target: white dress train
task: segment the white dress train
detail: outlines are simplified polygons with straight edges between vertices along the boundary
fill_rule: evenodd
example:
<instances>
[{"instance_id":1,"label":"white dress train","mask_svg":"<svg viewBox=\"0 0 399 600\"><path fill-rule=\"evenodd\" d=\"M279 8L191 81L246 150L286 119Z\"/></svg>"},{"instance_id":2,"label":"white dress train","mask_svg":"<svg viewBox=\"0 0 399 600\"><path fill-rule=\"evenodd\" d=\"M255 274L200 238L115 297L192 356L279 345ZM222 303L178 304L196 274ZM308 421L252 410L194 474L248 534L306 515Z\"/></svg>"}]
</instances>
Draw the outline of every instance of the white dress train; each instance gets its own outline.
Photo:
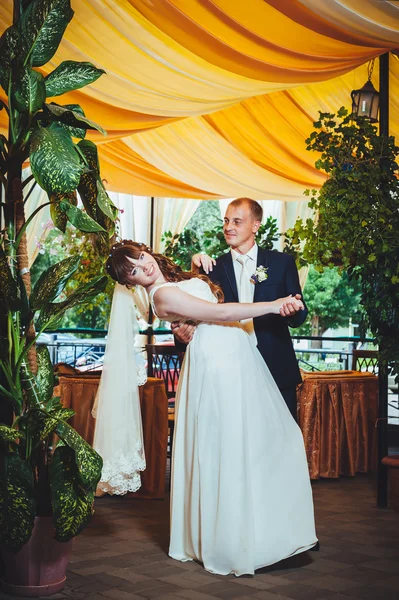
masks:
<instances>
[{"instance_id":1,"label":"white dress train","mask_svg":"<svg viewBox=\"0 0 399 600\"><path fill-rule=\"evenodd\" d=\"M126 287L116 284L112 304L109 329L102 373L95 405L92 413L96 420L93 447L103 459L103 467L100 481L98 485L96 495L107 493L120 495L138 490L141 485L140 472L146 468L143 440L142 425L138 387L139 383L135 358L135 334L138 329L133 295Z\"/></svg>"},{"instance_id":2,"label":"white dress train","mask_svg":"<svg viewBox=\"0 0 399 600\"><path fill-rule=\"evenodd\" d=\"M232 573L236 575L253 574L255 570L309 549L317 542L315 530L312 494L302 434L290 413L261 355L248 335L239 324L214 324L200 323L196 329L193 339L188 346L181 371L176 401L176 418L172 464L170 557L182 561L199 560L209 572L225 575ZM163 284L177 286L188 293L212 302L217 301L206 282L195 278L184 282ZM155 312L154 299L158 287L149 295Z\"/></svg>"}]
</instances>

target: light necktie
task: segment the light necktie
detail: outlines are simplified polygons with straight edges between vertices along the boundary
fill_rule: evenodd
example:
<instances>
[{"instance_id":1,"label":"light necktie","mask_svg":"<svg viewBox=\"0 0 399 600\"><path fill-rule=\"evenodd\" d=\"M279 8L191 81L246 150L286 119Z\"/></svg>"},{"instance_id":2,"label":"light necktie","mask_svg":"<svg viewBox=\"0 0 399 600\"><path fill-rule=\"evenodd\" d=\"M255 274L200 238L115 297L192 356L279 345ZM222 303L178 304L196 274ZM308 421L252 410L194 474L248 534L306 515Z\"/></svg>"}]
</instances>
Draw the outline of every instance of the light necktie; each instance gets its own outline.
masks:
<instances>
[{"instance_id":1,"label":"light necktie","mask_svg":"<svg viewBox=\"0 0 399 600\"><path fill-rule=\"evenodd\" d=\"M251 279L251 274L247 264L253 262L249 256L245 255L239 255L236 260L241 266L241 270L239 284L239 302L252 303L253 301L253 283ZM256 338L254 330L253 319L245 319L240 321L243 327L256 343Z\"/></svg>"}]
</instances>

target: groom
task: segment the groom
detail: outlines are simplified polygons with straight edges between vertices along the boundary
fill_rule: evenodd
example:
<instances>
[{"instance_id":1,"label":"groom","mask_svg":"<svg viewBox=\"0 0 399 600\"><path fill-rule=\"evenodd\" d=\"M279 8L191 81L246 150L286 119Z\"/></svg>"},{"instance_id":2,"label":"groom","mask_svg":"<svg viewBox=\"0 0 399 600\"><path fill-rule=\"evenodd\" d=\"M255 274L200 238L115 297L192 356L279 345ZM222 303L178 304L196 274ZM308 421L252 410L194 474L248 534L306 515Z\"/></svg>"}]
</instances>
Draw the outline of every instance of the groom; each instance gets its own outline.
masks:
<instances>
[{"instance_id":1,"label":"groom","mask_svg":"<svg viewBox=\"0 0 399 600\"><path fill-rule=\"evenodd\" d=\"M192 257L193 266L201 267L212 281L221 285L225 298L225 302L248 302L273 301L280 297L302 295L298 274L294 259L290 254L261 249L255 242L255 236L261 224L263 211L261 206L255 201L248 198L240 198L233 201L228 205L224 221L224 236L231 250L216 260L200 253ZM307 310L298 310L295 304L288 302L283 305L279 315L267 315L248 320L243 325L253 339L271 372L293 417L297 419L296 385L301 382L300 373L288 327L298 327L306 320ZM174 322L171 329L178 341L186 344L191 340L195 327L191 325Z\"/></svg>"}]
</instances>

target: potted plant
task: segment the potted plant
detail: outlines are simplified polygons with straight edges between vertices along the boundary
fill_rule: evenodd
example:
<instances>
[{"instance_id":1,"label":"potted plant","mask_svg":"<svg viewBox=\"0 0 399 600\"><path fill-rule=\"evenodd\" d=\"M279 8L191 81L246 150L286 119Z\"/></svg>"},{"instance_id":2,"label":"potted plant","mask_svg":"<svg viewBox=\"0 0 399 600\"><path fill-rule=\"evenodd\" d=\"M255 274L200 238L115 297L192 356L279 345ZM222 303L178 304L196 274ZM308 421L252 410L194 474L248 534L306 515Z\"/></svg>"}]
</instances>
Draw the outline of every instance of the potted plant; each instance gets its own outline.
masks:
<instances>
[{"instance_id":1,"label":"potted plant","mask_svg":"<svg viewBox=\"0 0 399 600\"><path fill-rule=\"evenodd\" d=\"M287 232L294 246L303 245L301 258L321 272L326 267L338 266L359 282L363 323L363 332L370 330L374 336L380 352L380 365L390 366L395 375L399 374L399 271L399 181L397 177L398 165L396 161L399 150L392 137L379 136L376 127L365 118L359 118L355 122L344 107L335 114L320 113L320 119L314 123L315 129L307 140L308 150L320 152L320 157L315 163L317 168L326 171L328 178L319 191L306 191L311 198L309 206L315 210L316 218L305 221L298 220L293 228Z\"/></svg>"},{"instance_id":2,"label":"potted plant","mask_svg":"<svg viewBox=\"0 0 399 600\"><path fill-rule=\"evenodd\" d=\"M107 248L113 232L117 210L112 204L101 181L96 146L85 138L86 130L102 128L88 120L78 105L63 105L46 100L95 81L104 72L89 63L65 61L45 77L39 69L52 58L73 15L69 0L14 0L13 24L0 37L0 83L8 99L0 105L8 117L8 136L0 135L0 177L5 196L0 198L4 226L0 234L0 388L2 420L0 427L0 542L5 568L3 583L8 590L19 595L45 595L62 589L65 573L68 551L66 543L84 528L92 515L94 492L101 473L102 460L68 423L73 411L62 407L59 398L53 398L53 372L47 348L36 348L37 337L48 327L55 327L67 309L88 302L106 287L107 278L98 276L82 284L70 294L62 296L66 284L78 267L79 257L71 256L47 269L36 283L32 292L26 246L26 229L41 206L24 219L29 203L26 185L32 179L48 193L52 222L63 232L68 221L81 231L96 234L99 247ZM22 166L29 159L33 174L22 182ZM85 210L78 209L76 189L80 194ZM54 560L59 558L61 571L55 567ZM29 579L28 572L34 575L34 581Z\"/></svg>"},{"instance_id":3,"label":"potted plant","mask_svg":"<svg viewBox=\"0 0 399 600\"><path fill-rule=\"evenodd\" d=\"M67 422L75 412L62 406L59 398L53 397L54 379L53 370L47 346L37 347L37 374L33 374L26 358L30 346L46 327L54 327L64 311L78 303L88 302L106 286L106 278L100 277L79 289L60 302L54 302L62 291L66 282L76 269L79 261L75 257L67 259L51 267L41 276L29 298L24 294L22 281L15 281L3 252L0 256L0 275L2 282L1 300L8 322L8 335L1 338L1 354L0 363L4 384L0 384L0 392L11 405L15 416L12 425L0 424L0 539L2 556L6 567L2 582L5 590L18 595L47 595L63 588L70 547L59 542L68 542L86 526L93 511L94 493L101 474L102 462L100 457ZM27 343L26 334L32 319L36 312L38 332L31 342Z\"/></svg>"},{"instance_id":4,"label":"potted plant","mask_svg":"<svg viewBox=\"0 0 399 600\"><path fill-rule=\"evenodd\" d=\"M302 258L322 271L326 267L338 266L358 282L360 289L360 304L362 311L362 333L371 330L379 349L380 406L387 403L387 377L389 372L393 373L397 382L399 377L399 240L399 187L397 159L399 148L392 137L378 135L376 127L365 118L359 118L355 121L344 107L335 114L321 113L318 121L314 123L315 129L307 140L307 150L320 152L316 167L325 171L329 177L319 191L306 192L311 197L310 206L315 210L316 220L308 219L305 223L298 221L289 233L294 245L303 244ZM398 485L398 462L396 457L381 457L383 464L389 465L390 483L391 490ZM378 424L380 436L386 440L387 421L384 410ZM380 478L380 504L385 504L384 479Z\"/></svg>"}]
</instances>

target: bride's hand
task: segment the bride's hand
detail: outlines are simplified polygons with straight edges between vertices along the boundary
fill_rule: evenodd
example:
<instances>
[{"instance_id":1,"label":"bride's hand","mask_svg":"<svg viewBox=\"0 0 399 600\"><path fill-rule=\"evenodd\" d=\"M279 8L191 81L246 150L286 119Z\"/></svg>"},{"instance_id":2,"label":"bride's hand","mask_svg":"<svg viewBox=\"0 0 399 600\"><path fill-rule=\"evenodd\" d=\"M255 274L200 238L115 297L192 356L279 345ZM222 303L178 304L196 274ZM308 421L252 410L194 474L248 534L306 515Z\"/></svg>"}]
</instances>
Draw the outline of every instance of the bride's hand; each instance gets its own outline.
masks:
<instances>
[{"instance_id":1,"label":"bride's hand","mask_svg":"<svg viewBox=\"0 0 399 600\"><path fill-rule=\"evenodd\" d=\"M304 310L304 305L299 294L295 296L289 295L290 296L276 300L276 314L279 314L284 317L288 317L293 315L300 310Z\"/></svg>"},{"instance_id":2,"label":"bride's hand","mask_svg":"<svg viewBox=\"0 0 399 600\"><path fill-rule=\"evenodd\" d=\"M216 260L207 255L203 253L199 253L192 256L192 265L191 267L193 271L198 271L201 267L207 275L213 270L213 266L216 264Z\"/></svg>"}]
</instances>

